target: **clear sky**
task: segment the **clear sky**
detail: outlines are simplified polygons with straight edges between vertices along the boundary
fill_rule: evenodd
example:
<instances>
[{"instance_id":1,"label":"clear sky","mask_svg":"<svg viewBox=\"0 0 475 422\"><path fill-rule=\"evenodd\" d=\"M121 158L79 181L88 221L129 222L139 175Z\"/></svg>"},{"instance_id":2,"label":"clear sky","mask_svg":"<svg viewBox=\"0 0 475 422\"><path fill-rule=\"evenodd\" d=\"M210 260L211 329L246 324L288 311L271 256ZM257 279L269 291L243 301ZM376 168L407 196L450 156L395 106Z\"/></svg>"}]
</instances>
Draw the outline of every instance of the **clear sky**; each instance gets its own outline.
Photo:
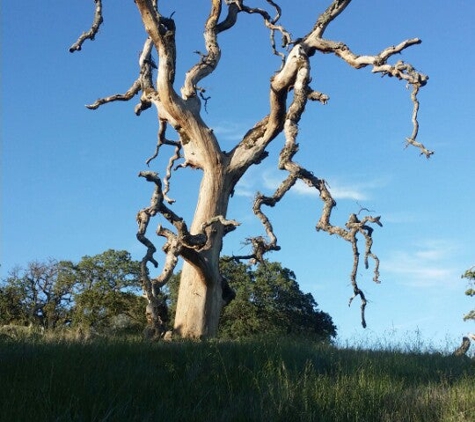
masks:
<instances>
[{"instance_id":1,"label":"clear sky","mask_svg":"<svg viewBox=\"0 0 475 422\"><path fill-rule=\"evenodd\" d=\"M459 276L475 263L473 208L475 201L475 141L473 133L475 86L472 79L475 72L475 2L471 0L355 0L328 29L325 37L346 42L356 54L374 54L407 38L418 37L424 41L396 58L409 62L431 78L421 93L419 140L437 152L429 161L404 145L412 130L410 92L402 82L372 74L370 69L355 70L336 57L317 55L312 60L313 88L331 96L328 105L310 104L300 126L300 152L294 159L328 182L338 203L333 222L342 226L350 213L365 207L382 216L383 228L375 230L373 251L381 258L381 285L372 284L372 272L360 268L360 285L369 299L366 330L360 327L358 301L348 308L348 300L352 293L349 278L352 262L350 244L314 230L321 207L317 194L298 186L270 213L282 250L267 257L295 271L302 290L313 293L321 309L333 316L342 343L379 341L400 343L419 335L439 345L453 347L464 334L475 331L474 322L463 322L463 315L475 306L474 300L465 296L466 281ZM126 91L138 75L138 56L146 36L132 0L104 1L104 25L94 42L86 42L81 52L70 54L67 49L92 22L93 1L2 2L1 42L2 146L1 278L15 265L49 257L76 261L85 255L93 255L111 248L128 250L138 260L145 250L135 239L135 213L150 203L151 186L136 176L154 150L157 129L156 112L152 109L137 118L132 111L137 102L115 103L90 112L84 106L100 97ZM258 16L242 16L235 31L221 34L222 61L216 73L201 83L211 97L205 119L227 151L243 134L268 112L269 78L281 63L270 51L268 33ZM228 217L242 222L242 226L225 239L224 253L247 253L240 240L264 232L250 210L255 190L270 194L284 176L275 166L282 139L278 137L271 148L268 160L245 176L236 191ZM176 11L178 58L177 90L185 73L199 57L193 51L203 51L202 26L208 2L162 1L166 14ZM307 33L329 1L284 0L282 21L296 38ZM173 175L171 196L178 200L173 209L189 220L193 213L199 176L198 171L182 170ZM170 151L163 150L163 160L153 161L151 168L162 173ZM159 216L153 224L165 223Z\"/></svg>"}]
</instances>

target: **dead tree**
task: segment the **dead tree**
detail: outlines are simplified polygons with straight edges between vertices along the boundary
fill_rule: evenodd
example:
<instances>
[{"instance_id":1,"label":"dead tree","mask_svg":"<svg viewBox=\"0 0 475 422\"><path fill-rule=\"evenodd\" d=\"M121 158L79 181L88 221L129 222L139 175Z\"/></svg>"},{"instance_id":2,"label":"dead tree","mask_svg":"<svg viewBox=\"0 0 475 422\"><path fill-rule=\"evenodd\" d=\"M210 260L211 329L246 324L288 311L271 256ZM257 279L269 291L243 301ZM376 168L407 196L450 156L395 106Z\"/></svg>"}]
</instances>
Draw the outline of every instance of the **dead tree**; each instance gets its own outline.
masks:
<instances>
[{"instance_id":1,"label":"dead tree","mask_svg":"<svg viewBox=\"0 0 475 422\"><path fill-rule=\"evenodd\" d=\"M316 230L340 237L351 244L354 259L351 280L353 295L350 302L358 295L361 300L361 320L364 327L366 299L357 282L360 254L356 238L361 237L365 242L364 265L368 269L370 257L374 262L374 281L379 283L379 260L372 250L373 225L382 226L379 216L352 214L344 225L337 225L331 219L336 203L324 178L319 178L293 160L299 148L297 143L299 123L309 102L327 103L330 97L312 87L311 59L315 54L333 54L355 69L369 68L373 73L402 80L411 90L413 132L406 138L407 144L418 148L422 155L429 157L434 153L418 141L418 92L428 82L428 77L415 69L411 64L392 59L407 48L422 43L418 38L404 40L373 55L356 54L347 43L325 39L325 30L350 4L352 0L333 0L322 14L315 13L314 26L302 30L298 38L293 37L281 22L282 9L274 0L266 0L264 8L253 7L243 0L208 0L209 13L204 24L204 50L185 76L183 85L177 90L175 78L177 50L175 41L176 27L173 17L165 17L161 12L158 0L134 0L148 36L139 58L140 73L133 85L124 93L102 98L87 107L94 109L113 101L128 101L139 93L141 99L135 109L137 115L154 105L158 111L158 141L155 152L147 164L161 152L163 147L170 147L173 151L163 179L155 171L141 171L138 175L154 185L151 205L139 211L137 239L147 248L142 263L142 282L152 315L152 324L157 334L163 333L163 319L159 311L162 307L160 289L168 282L180 257L184 260L175 319L175 332L184 337L199 338L216 335L221 308L233 298L233 293L220 274L218 264L224 236L240 224L227 218L228 205L236 184L252 165L257 165L267 158L267 147L282 133L285 140L277 167L288 175L271 197L257 193L252 209L264 226L267 236L248 239L251 252L235 259L248 258L261 261L265 252L280 250L271 222L264 211L264 206L274 207L299 180L318 191L322 207L321 214L317 217ZM212 128L206 124L203 111L207 101L199 84L219 67L221 55L219 41L222 33L236 29L235 23L249 15L257 15L270 33L270 47L279 59L275 73L269 76L269 109L229 152L223 150ZM200 169L202 177L195 214L190 226L171 209L172 200L167 196L172 168ZM151 277L148 266L159 267L155 255L157 249L148 232L150 219L160 213L168 222L170 227L159 227L156 234L164 239L165 261L159 276ZM94 39L103 21L102 0L95 0L95 13L92 26L70 48L71 52L80 50L87 39ZM166 134L167 130L173 131L175 139L171 140ZM313 2L302 13L312 13ZM156 63L152 58L152 51L158 58ZM276 37L282 40L278 47ZM177 160L183 160L177 167Z\"/></svg>"}]
</instances>

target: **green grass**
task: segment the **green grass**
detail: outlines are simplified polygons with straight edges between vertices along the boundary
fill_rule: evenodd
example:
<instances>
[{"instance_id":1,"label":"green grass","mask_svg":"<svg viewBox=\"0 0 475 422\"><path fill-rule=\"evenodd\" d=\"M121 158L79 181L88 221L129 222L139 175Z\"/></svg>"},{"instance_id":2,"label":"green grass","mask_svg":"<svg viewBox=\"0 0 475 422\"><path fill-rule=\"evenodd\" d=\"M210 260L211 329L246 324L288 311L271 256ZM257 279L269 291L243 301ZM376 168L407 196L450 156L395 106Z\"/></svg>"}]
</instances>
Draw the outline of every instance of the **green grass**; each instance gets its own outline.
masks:
<instances>
[{"instance_id":1,"label":"green grass","mask_svg":"<svg viewBox=\"0 0 475 422\"><path fill-rule=\"evenodd\" d=\"M0 340L0 421L7 421L256 421L391 421L475 421L475 364L473 360L434 353L358 350L314 344L300 340L258 340L238 342L204 342L144 343L138 340L99 340L80 342L62 340L26 339L11 340L4 338Z\"/></svg>"}]
</instances>

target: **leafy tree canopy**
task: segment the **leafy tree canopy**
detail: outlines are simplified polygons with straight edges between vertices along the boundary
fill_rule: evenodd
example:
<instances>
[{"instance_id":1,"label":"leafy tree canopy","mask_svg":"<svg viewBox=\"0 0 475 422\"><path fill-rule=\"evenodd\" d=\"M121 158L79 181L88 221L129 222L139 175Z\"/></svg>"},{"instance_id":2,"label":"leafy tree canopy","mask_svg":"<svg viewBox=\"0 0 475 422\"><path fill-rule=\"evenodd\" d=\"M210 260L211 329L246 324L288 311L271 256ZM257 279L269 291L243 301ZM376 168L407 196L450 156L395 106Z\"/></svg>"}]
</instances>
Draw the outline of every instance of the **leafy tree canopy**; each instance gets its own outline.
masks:
<instances>
[{"instance_id":1,"label":"leafy tree canopy","mask_svg":"<svg viewBox=\"0 0 475 422\"><path fill-rule=\"evenodd\" d=\"M77 265L69 261L58 261L51 259L44 262L33 261L24 268L18 267L4 280L0 282L0 324L35 325L50 329L65 326L93 327L99 330L115 328L119 325L145 327L145 299L142 295L140 283L140 262L133 260L128 252L109 250L94 256L84 256ZM224 338L239 338L265 334L285 335L289 334L328 339L336 335L336 329L329 315L319 310L316 301L310 293L305 294L300 289L294 273L277 262L264 261L256 266L238 262L224 257L220 263L222 275L236 292L236 298L222 311L219 335ZM173 311L177 300L179 273L170 285L167 301Z\"/></svg>"},{"instance_id":2,"label":"leafy tree canopy","mask_svg":"<svg viewBox=\"0 0 475 422\"><path fill-rule=\"evenodd\" d=\"M26 268L17 267L11 271L7 278L0 283L0 322L4 324L12 323L22 325L30 324L37 325L47 328L54 328L58 325L70 322L75 282L69 275L72 268L72 263L68 261L58 261L51 259L44 262L34 261L29 263Z\"/></svg>"},{"instance_id":3,"label":"leafy tree canopy","mask_svg":"<svg viewBox=\"0 0 475 422\"><path fill-rule=\"evenodd\" d=\"M140 280L140 263L133 260L128 252L109 250L94 256L84 256L78 264L67 261L58 261L50 259L43 262L35 261L30 263L24 268L18 267L12 271L8 277L0 282L0 323L24 325L31 324L51 329L61 326L81 326L101 329L110 327L117 323L117 319L121 316L121 325L125 318L140 326L145 324L145 299L141 297Z\"/></svg>"},{"instance_id":4,"label":"leafy tree canopy","mask_svg":"<svg viewBox=\"0 0 475 422\"><path fill-rule=\"evenodd\" d=\"M78 284L78 292L75 296L74 323L79 325L92 326L99 328L109 327L117 315L123 314L140 323L144 322L144 316L145 302L141 296L140 279L140 263L133 260L127 251L108 250L101 254L93 256L84 256L74 269Z\"/></svg>"}]
</instances>

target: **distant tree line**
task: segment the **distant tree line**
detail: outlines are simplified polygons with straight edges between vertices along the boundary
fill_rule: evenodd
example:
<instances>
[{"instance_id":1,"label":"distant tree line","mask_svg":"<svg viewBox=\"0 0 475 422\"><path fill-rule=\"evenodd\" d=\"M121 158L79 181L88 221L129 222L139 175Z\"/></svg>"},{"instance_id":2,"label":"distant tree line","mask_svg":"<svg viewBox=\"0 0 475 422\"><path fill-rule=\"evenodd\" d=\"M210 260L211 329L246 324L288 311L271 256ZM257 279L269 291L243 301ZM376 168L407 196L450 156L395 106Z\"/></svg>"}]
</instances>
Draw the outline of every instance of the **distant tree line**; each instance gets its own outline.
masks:
<instances>
[{"instance_id":1,"label":"distant tree line","mask_svg":"<svg viewBox=\"0 0 475 422\"><path fill-rule=\"evenodd\" d=\"M92 328L98 332L143 331L146 325L145 309L147 302L142 293L140 278L140 262L133 260L127 251L109 250L101 254L83 257L77 264L70 261L59 261L52 259L43 262L33 261L26 266L14 268L5 279L0 281L0 325L10 324L40 327L47 330L54 330L66 327L88 329ZM221 262L221 272L236 292L236 299L223 309L220 326L219 336L223 338L243 338L261 334L280 335L301 335L312 338L328 340L336 335L336 328L328 314L319 310L314 297L309 293L303 293L300 289L294 273L277 262L266 261L256 266L247 265L225 257ZM172 278L163 298L173 316L177 297L179 278L178 274ZM169 328L173 327L173 321L169 320Z\"/></svg>"},{"instance_id":2,"label":"distant tree line","mask_svg":"<svg viewBox=\"0 0 475 422\"><path fill-rule=\"evenodd\" d=\"M74 327L93 328L97 330L104 330L120 324L120 319L127 319L129 325L140 327L145 323L144 308L144 301L141 296L139 263L133 260L128 252L109 250L99 255L83 257L79 263L50 259L44 262L32 261L24 268L20 267L13 269L6 279L0 282L0 324L34 325L50 330L62 327Z\"/></svg>"}]
</instances>

